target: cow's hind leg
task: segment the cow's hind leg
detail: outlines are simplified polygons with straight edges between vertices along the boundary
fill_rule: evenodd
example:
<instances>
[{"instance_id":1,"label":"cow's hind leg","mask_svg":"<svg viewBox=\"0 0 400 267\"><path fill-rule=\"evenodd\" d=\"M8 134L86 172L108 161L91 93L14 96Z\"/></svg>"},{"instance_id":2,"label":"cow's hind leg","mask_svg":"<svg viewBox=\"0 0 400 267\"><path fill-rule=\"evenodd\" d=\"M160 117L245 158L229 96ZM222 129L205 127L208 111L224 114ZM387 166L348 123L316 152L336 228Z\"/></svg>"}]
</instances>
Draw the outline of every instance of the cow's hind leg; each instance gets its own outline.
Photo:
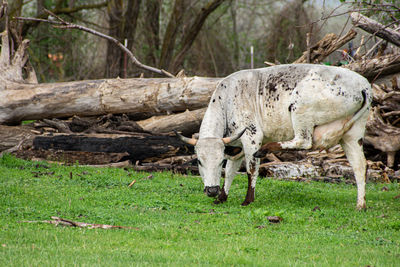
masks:
<instances>
[{"instance_id":1,"label":"cow's hind leg","mask_svg":"<svg viewBox=\"0 0 400 267\"><path fill-rule=\"evenodd\" d=\"M214 203L217 204L227 201L229 191L233 180L236 174L240 167L243 160L243 156L239 159L235 160L228 160L225 169L225 177L224 186L220 194L216 200L215 199Z\"/></svg>"},{"instance_id":2,"label":"cow's hind leg","mask_svg":"<svg viewBox=\"0 0 400 267\"><path fill-rule=\"evenodd\" d=\"M362 118L362 120L356 122L350 130L346 132L341 141L342 147L351 166L353 170L357 186L357 209L361 210L366 208L365 192L366 174L367 169L366 160L363 151L363 144L362 140L364 133L365 126L365 122Z\"/></svg>"},{"instance_id":3,"label":"cow's hind leg","mask_svg":"<svg viewBox=\"0 0 400 267\"><path fill-rule=\"evenodd\" d=\"M283 142L274 142L268 143L262 146L253 156L260 158L264 156L269 152L278 151L284 149L296 149L300 150L307 149L311 149L312 145L312 136L314 129L314 122L309 117L294 113L292 113L292 120L294 133L294 137L292 140Z\"/></svg>"}]
</instances>

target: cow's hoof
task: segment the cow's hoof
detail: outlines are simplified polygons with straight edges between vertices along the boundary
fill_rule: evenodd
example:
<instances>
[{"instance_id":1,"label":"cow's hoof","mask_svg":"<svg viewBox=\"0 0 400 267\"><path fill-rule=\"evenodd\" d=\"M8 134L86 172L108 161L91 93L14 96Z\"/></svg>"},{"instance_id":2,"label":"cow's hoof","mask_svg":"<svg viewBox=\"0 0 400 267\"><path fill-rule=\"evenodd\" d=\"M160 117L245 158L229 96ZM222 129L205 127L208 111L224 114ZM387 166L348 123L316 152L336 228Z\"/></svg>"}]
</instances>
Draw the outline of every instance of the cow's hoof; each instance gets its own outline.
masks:
<instances>
[{"instance_id":1,"label":"cow's hoof","mask_svg":"<svg viewBox=\"0 0 400 267\"><path fill-rule=\"evenodd\" d=\"M358 211L366 211L367 209L367 208L365 203L361 205L357 205L357 207L356 207Z\"/></svg>"},{"instance_id":2,"label":"cow's hoof","mask_svg":"<svg viewBox=\"0 0 400 267\"><path fill-rule=\"evenodd\" d=\"M222 204L224 202L219 200L219 199L216 199L213 203L217 205L220 204Z\"/></svg>"},{"instance_id":3,"label":"cow's hoof","mask_svg":"<svg viewBox=\"0 0 400 267\"><path fill-rule=\"evenodd\" d=\"M242 206L248 206L251 202L245 200L241 205Z\"/></svg>"},{"instance_id":4,"label":"cow's hoof","mask_svg":"<svg viewBox=\"0 0 400 267\"><path fill-rule=\"evenodd\" d=\"M226 194L224 190L222 190L218 197L214 202L214 204L220 204L227 201L228 196Z\"/></svg>"}]
</instances>

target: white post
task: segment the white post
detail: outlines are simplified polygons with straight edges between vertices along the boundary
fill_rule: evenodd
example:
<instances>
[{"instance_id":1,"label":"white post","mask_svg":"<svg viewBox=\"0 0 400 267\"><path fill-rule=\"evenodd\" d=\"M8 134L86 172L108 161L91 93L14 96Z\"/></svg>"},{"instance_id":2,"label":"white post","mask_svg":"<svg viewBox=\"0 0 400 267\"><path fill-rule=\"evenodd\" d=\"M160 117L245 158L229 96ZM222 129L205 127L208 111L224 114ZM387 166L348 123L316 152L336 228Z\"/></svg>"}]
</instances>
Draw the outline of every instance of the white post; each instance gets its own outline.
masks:
<instances>
[{"instance_id":1,"label":"white post","mask_svg":"<svg viewBox=\"0 0 400 267\"><path fill-rule=\"evenodd\" d=\"M254 67L254 47L252 46L250 47L251 61L251 69L255 68Z\"/></svg>"},{"instance_id":2,"label":"white post","mask_svg":"<svg viewBox=\"0 0 400 267\"><path fill-rule=\"evenodd\" d=\"M124 71L123 75L124 77L122 78L127 78L127 55L124 51L123 57L124 55ZM128 39L125 38L124 42L124 46L127 48L128 43Z\"/></svg>"}]
</instances>

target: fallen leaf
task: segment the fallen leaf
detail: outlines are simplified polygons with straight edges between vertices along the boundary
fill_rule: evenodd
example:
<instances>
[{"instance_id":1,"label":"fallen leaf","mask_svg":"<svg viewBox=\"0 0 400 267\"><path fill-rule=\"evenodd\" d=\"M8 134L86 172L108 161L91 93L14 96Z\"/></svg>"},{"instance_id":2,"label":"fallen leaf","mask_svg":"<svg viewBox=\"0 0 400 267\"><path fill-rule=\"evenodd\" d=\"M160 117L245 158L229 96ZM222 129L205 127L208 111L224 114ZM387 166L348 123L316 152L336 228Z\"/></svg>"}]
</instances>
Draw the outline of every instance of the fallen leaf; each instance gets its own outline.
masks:
<instances>
[{"instance_id":1,"label":"fallen leaf","mask_svg":"<svg viewBox=\"0 0 400 267\"><path fill-rule=\"evenodd\" d=\"M283 222L283 218L279 216L268 216L267 218L270 223L280 223L282 220Z\"/></svg>"}]
</instances>

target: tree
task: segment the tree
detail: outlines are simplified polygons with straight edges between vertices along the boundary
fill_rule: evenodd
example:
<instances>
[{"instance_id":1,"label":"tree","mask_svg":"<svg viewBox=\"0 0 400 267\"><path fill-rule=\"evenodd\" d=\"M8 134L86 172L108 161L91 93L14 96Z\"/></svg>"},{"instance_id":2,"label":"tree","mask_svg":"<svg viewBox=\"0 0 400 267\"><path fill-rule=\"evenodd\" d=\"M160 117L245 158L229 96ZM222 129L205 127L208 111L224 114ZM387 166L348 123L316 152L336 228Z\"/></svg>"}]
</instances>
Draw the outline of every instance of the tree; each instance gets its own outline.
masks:
<instances>
[{"instance_id":1,"label":"tree","mask_svg":"<svg viewBox=\"0 0 400 267\"><path fill-rule=\"evenodd\" d=\"M127 47L130 51L134 47L135 41L135 36L138 18L139 17L141 0L130 0L126 1L118 0L112 0L108 2L107 10L109 25L109 35L115 38L123 44L127 39ZM126 77L127 59L126 55L113 43L109 41L107 48L107 63L105 67L105 77L115 78L116 77Z\"/></svg>"}]
</instances>

